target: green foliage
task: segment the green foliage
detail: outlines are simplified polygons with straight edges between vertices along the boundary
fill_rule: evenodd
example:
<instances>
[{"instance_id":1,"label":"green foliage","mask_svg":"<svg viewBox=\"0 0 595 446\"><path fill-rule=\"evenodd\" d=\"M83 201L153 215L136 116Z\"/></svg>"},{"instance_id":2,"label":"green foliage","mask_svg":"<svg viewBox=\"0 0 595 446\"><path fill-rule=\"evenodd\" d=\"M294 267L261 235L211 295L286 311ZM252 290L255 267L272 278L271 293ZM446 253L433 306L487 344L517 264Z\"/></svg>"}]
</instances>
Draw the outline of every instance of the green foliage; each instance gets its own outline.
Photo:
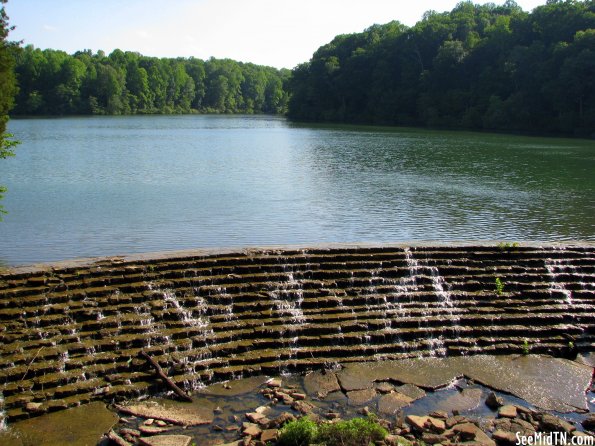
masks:
<instances>
[{"instance_id":1,"label":"green foliage","mask_svg":"<svg viewBox=\"0 0 595 446\"><path fill-rule=\"evenodd\" d=\"M297 420L288 422L281 430L277 444L280 446L307 446L313 442L317 438L318 432L318 425L306 416Z\"/></svg>"},{"instance_id":2,"label":"green foliage","mask_svg":"<svg viewBox=\"0 0 595 446\"><path fill-rule=\"evenodd\" d=\"M335 423L327 423L320 425L319 432L318 441L327 446L367 446L377 441L383 440L388 434L387 430L379 425L375 417L370 416L367 418L356 418L346 421L342 421Z\"/></svg>"},{"instance_id":3,"label":"green foliage","mask_svg":"<svg viewBox=\"0 0 595 446\"><path fill-rule=\"evenodd\" d=\"M62 51L48 49L43 51L28 45L17 54L16 71L20 85L20 91L16 99L15 114L28 115L107 114L112 115L166 113L267 113L276 114L285 112L288 98L284 86L290 74L289 70L283 70L225 59L211 59L204 61L193 58L155 58L116 49L107 58L101 50L95 54L88 50L69 55Z\"/></svg>"},{"instance_id":4,"label":"green foliage","mask_svg":"<svg viewBox=\"0 0 595 446\"><path fill-rule=\"evenodd\" d=\"M502 251L508 251L519 247L521 245L517 242L501 242L498 244L498 248Z\"/></svg>"},{"instance_id":5,"label":"green foliage","mask_svg":"<svg viewBox=\"0 0 595 446\"><path fill-rule=\"evenodd\" d=\"M523 343L522 349L522 353L525 355L529 354L530 352L531 347L528 340L526 338Z\"/></svg>"},{"instance_id":6,"label":"green foliage","mask_svg":"<svg viewBox=\"0 0 595 446\"><path fill-rule=\"evenodd\" d=\"M0 0L1 7L0 8L0 160L14 155L13 149L18 142L10 139L12 135L6 133L6 124L8 120L8 113L13 106L14 96L17 92L16 79L14 73L14 56L15 46L6 40L10 29L7 16L3 5L7 0ZM0 201L7 189L0 186ZM0 204L0 222L2 214L6 212Z\"/></svg>"},{"instance_id":7,"label":"green foliage","mask_svg":"<svg viewBox=\"0 0 595 446\"><path fill-rule=\"evenodd\" d=\"M556 0L535 8L532 13L526 13L512 0L501 6L491 3L476 5L469 1L460 2L450 13L427 12L419 23L410 28L395 22L371 27L361 33L339 36L317 50L310 61L294 68L289 86L291 94L288 115L294 119L401 125L419 125L479 129L568 133L589 136L595 133L595 0Z\"/></svg>"},{"instance_id":8,"label":"green foliage","mask_svg":"<svg viewBox=\"0 0 595 446\"><path fill-rule=\"evenodd\" d=\"M498 296L502 295L504 288L504 284L500 278L498 276L495 280L495 289L496 293Z\"/></svg>"},{"instance_id":9,"label":"green foliage","mask_svg":"<svg viewBox=\"0 0 595 446\"><path fill-rule=\"evenodd\" d=\"M388 433L377 421L376 417L372 416L365 418L357 418L349 420L343 420L336 423L323 423L318 425L306 416L294 421L287 423L281 430L278 442L278 446L306 446L312 444L318 444L328 446L367 446L377 441L383 440Z\"/></svg>"}]
</instances>

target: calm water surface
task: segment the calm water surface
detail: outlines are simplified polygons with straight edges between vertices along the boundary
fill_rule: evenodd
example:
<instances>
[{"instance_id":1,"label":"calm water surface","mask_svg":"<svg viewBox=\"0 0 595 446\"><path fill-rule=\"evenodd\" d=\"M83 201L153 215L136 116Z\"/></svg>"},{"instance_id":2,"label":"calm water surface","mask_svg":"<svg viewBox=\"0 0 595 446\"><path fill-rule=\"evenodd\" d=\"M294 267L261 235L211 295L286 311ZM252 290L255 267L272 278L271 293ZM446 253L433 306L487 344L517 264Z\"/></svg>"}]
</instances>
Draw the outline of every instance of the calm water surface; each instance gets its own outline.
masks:
<instances>
[{"instance_id":1,"label":"calm water surface","mask_svg":"<svg viewBox=\"0 0 595 446\"><path fill-rule=\"evenodd\" d=\"M403 129L295 125L282 118L253 116L137 116L12 120L8 129L22 142L14 158L0 161L0 183L10 188L2 204L9 212L0 225L0 259L11 265L70 258L204 247L331 242L393 242L427 240L595 241L595 142L589 141Z\"/></svg>"}]
</instances>

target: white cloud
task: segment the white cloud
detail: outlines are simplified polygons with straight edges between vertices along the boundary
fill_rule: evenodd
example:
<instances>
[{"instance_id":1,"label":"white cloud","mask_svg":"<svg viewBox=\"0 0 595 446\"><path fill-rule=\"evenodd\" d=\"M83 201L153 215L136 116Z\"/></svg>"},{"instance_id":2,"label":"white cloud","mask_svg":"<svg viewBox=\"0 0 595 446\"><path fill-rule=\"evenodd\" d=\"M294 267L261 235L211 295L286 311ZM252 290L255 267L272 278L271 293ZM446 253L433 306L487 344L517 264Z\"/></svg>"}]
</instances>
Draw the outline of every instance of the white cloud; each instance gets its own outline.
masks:
<instances>
[{"instance_id":1,"label":"white cloud","mask_svg":"<svg viewBox=\"0 0 595 446\"><path fill-rule=\"evenodd\" d=\"M43 28L44 30L50 32L55 32L59 30L58 28L51 25L45 24L44 23Z\"/></svg>"}]
</instances>

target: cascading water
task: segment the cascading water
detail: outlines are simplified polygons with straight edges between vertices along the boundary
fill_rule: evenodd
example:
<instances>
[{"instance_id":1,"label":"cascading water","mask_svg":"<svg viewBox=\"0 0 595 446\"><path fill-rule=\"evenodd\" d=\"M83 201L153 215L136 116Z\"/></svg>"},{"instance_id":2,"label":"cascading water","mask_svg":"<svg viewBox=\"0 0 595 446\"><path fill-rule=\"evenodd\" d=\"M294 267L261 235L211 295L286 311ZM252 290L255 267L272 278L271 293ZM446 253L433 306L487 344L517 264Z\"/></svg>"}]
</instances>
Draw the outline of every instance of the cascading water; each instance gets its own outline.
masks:
<instances>
[{"instance_id":1,"label":"cascading water","mask_svg":"<svg viewBox=\"0 0 595 446\"><path fill-rule=\"evenodd\" d=\"M53 291L50 285L40 293L41 272L28 284L28 276L23 274L0 279L0 317L6 329L2 332L3 362L3 390L9 419L13 413L23 417L22 408L9 406L21 390L24 369L28 369L22 387L39 401L53 398L59 385L93 379L91 383L67 390L83 397L104 398L90 386L111 387L110 395L136 388L141 394L154 386L155 378L149 366L140 365L138 357L142 349L154 357L170 377L190 391L211 381L247 374L310 367L345 360L358 361L471 352L520 352L524 338L530 331L536 351L569 347L562 334L574 336L581 345L594 345L595 302L591 299L595 281L595 248L587 247L565 251L530 247L507 253L495 247L419 247L407 250L401 246L376 248L318 249L307 252L239 252L171 259L156 259L147 264L113 264L98 273L93 265L83 272L87 284L70 271L53 270L51 275L62 277L70 292ZM574 323L561 325L560 318L549 317L556 307L548 307L547 318L526 310L533 306L541 312L542 300L551 293ZM495 294L493 271L504 271L507 288L502 296ZM49 369L48 385L38 391L32 384ZM38 358L34 354L44 347Z\"/></svg>"},{"instance_id":2,"label":"cascading water","mask_svg":"<svg viewBox=\"0 0 595 446\"><path fill-rule=\"evenodd\" d=\"M561 294L564 298L565 303L569 305L573 304L572 292L566 288L564 283L558 281L558 275L564 273L576 274L576 270L574 266L569 264L565 259L546 258L545 263L545 267L550 277L550 294Z\"/></svg>"}]
</instances>

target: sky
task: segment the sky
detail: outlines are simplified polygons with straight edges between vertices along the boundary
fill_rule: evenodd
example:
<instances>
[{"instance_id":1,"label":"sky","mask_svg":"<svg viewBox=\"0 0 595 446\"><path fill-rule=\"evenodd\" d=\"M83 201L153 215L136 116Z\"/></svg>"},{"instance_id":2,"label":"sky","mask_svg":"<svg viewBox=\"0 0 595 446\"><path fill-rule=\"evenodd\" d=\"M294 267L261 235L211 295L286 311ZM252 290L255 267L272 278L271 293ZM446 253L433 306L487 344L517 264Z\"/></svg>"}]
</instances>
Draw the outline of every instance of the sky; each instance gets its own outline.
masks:
<instances>
[{"instance_id":1,"label":"sky","mask_svg":"<svg viewBox=\"0 0 595 446\"><path fill-rule=\"evenodd\" d=\"M360 32L372 25L397 20L410 27L421 19L425 10L450 11L457 5L457 0L222 0L9 0L5 8L15 29L10 35L10 40L22 40L24 45L31 44L40 49L50 48L63 50L71 54L83 49L102 50L109 54L115 47L125 51L135 51L147 56L166 57L226 58L281 68L291 68L310 59L314 51L340 34ZM546 0L516 0L526 12L544 4ZM499 5L505 0L494 0ZM481 4L488 2L475 0Z\"/></svg>"}]
</instances>

